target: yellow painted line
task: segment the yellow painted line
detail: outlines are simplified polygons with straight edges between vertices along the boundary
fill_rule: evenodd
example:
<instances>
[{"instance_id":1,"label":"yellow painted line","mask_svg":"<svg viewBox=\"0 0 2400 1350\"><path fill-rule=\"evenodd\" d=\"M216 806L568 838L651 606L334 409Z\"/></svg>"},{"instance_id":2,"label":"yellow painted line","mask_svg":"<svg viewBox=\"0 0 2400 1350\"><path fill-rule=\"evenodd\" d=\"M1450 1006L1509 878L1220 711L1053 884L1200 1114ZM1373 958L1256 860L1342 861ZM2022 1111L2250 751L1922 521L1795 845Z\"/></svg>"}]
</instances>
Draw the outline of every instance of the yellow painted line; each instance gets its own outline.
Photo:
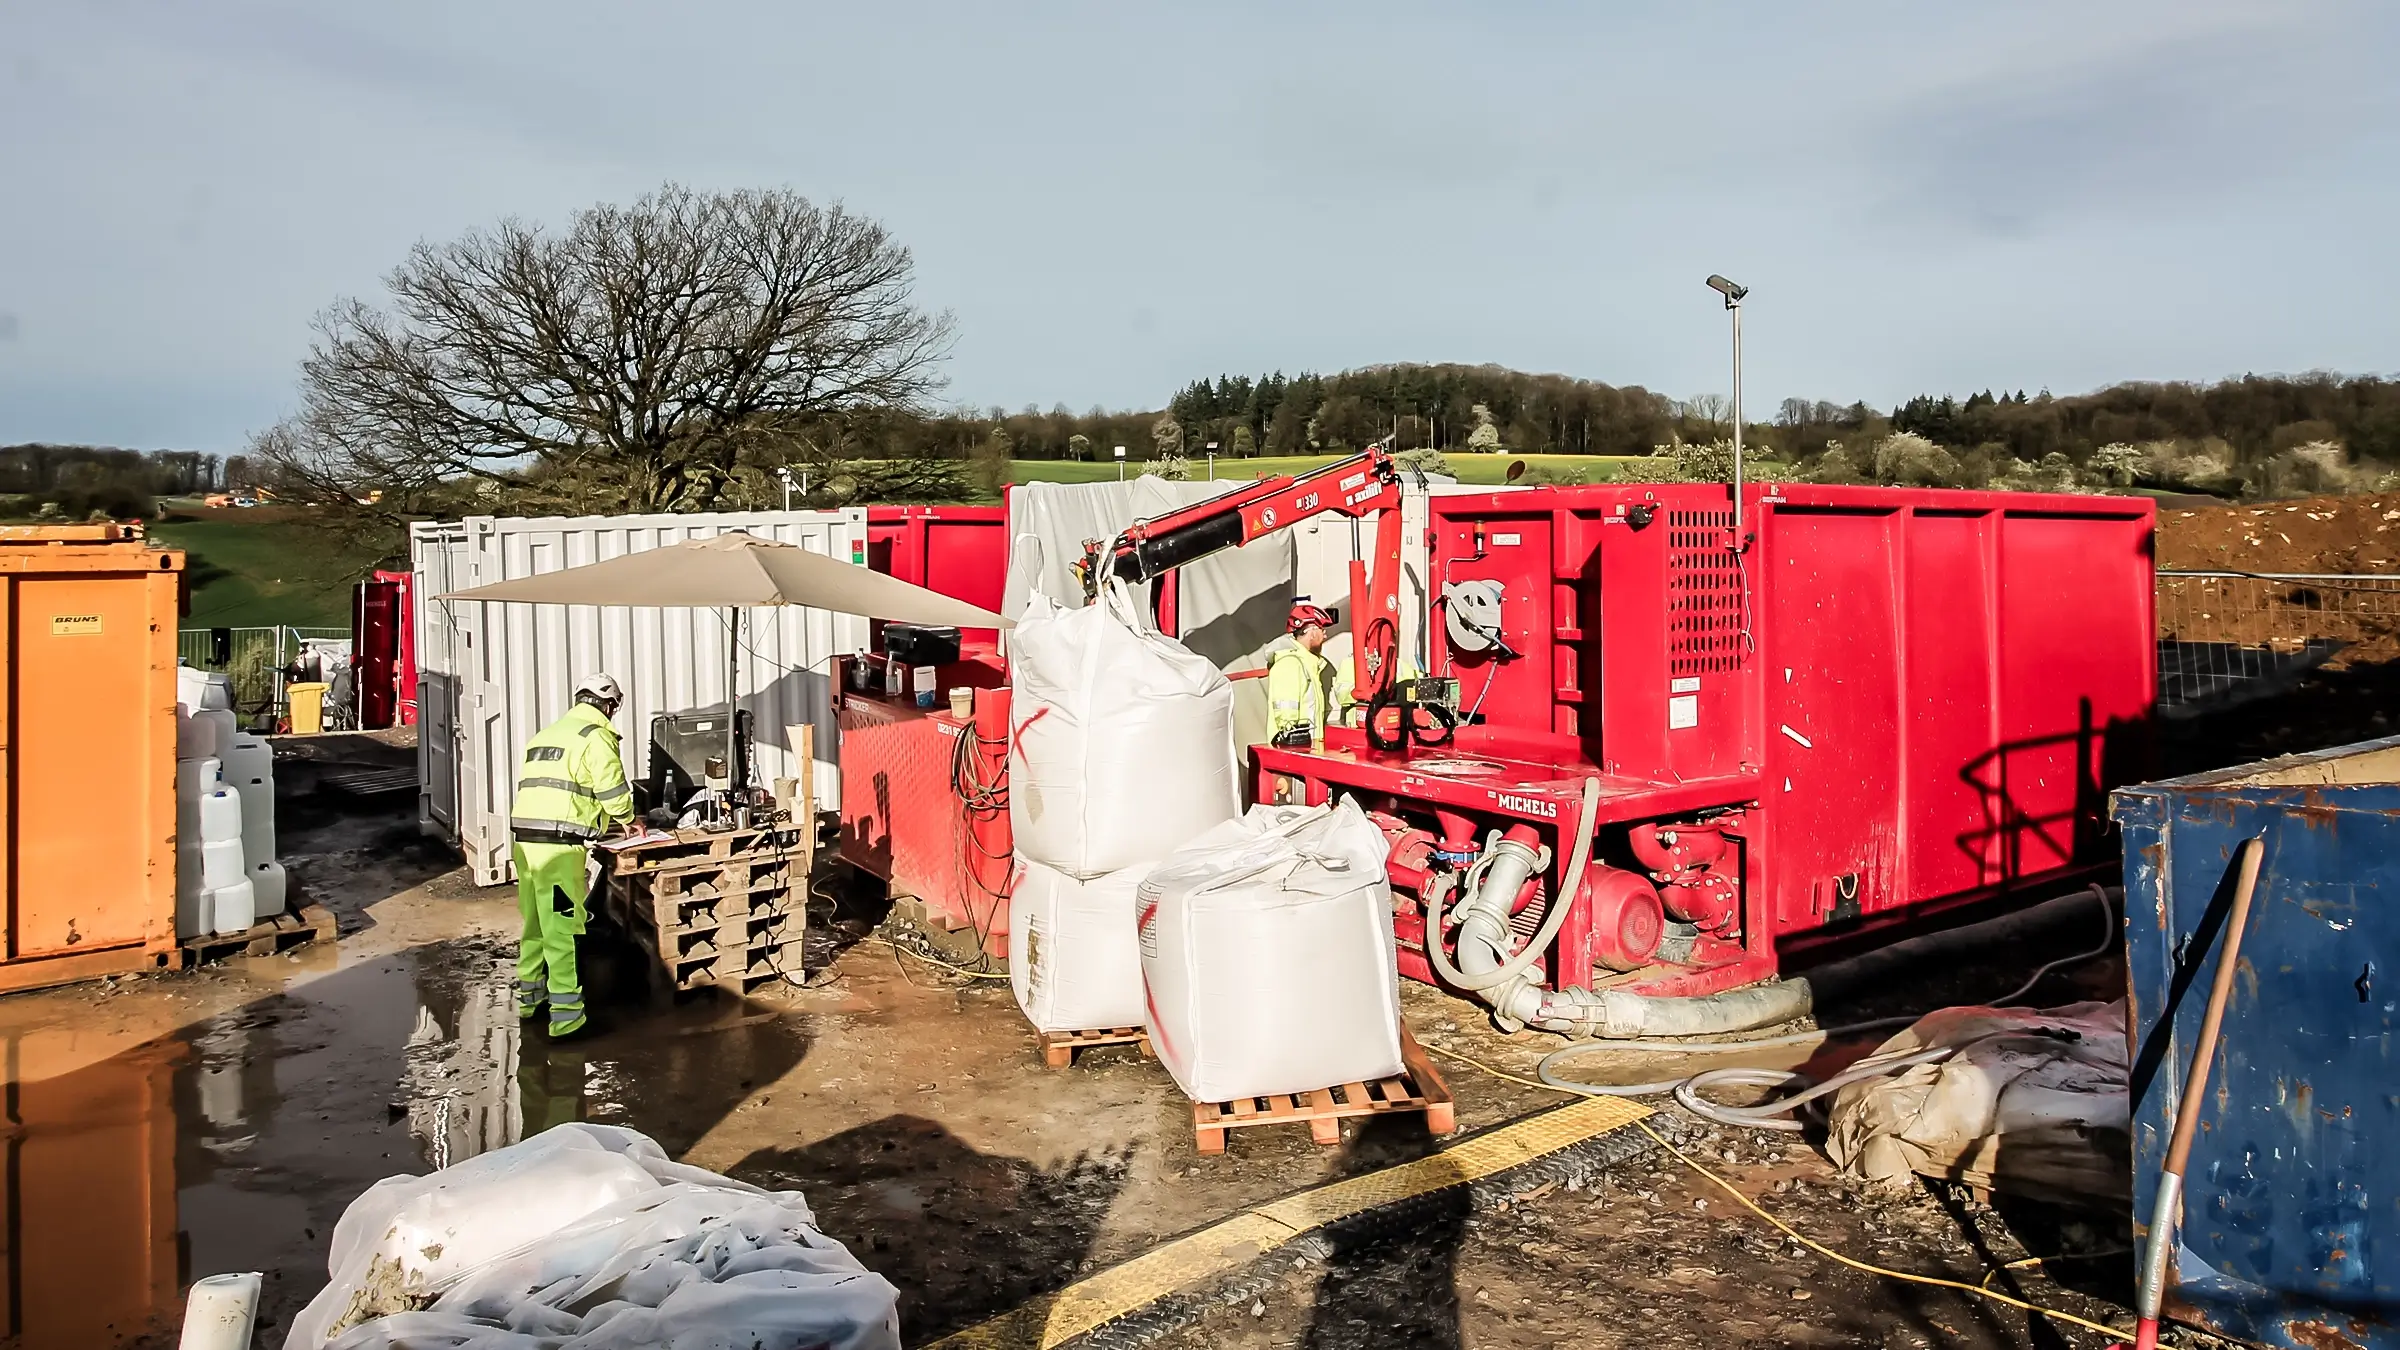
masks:
<instances>
[{"instance_id":1,"label":"yellow painted line","mask_svg":"<svg viewBox=\"0 0 2400 1350\"><path fill-rule=\"evenodd\" d=\"M1378 1207L1487 1177L1627 1126L1651 1114L1650 1109L1627 1099L1598 1097L1570 1104L1394 1167L1310 1190L1236 1215L933 1343L947 1350L1047 1350L1176 1292L1227 1274L1313 1230Z\"/></svg>"}]
</instances>

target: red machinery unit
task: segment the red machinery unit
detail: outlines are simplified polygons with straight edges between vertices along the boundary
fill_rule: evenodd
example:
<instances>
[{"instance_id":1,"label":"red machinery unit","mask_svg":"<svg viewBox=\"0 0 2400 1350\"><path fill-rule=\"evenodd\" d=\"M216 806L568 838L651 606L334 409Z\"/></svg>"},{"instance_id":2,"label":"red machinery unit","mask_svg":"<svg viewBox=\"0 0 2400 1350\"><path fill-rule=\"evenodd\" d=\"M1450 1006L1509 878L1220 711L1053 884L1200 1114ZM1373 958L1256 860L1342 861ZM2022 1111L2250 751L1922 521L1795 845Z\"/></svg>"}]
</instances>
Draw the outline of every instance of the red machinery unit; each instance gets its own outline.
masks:
<instances>
[{"instance_id":1,"label":"red machinery unit","mask_svg":"<svg viewBox=\"0 0 2400 1350\"><path fill-rule=\"evenodd\" d=\"M2104 835L2106 790L2144 771L2154 691L2152 505L2146 499L1791 485L1749 487L1741 527L1721 484L1533 489L1430 500L1428 680L1402 681L1399 717L1378 719L1380 750L1359 729L1329 728L1323 750L1252 748L1261 799L1296 788L1312 803L1349 792L1376 813L1390 835L1402 973L1438 983L1427 949L1425 892L1463 898L1479 864L1515 841L1540 857L1507 907L1518 944L1539 933L1566 877L1587 778L1598 796L1590 863L1538 969L1543 986L1695 995L1765 978L1827 941L2047 880L2114 857Z\"/></svg>"},{"instance_id":2,"label":"red machinery unit","mask_svg":"<svg viewBox=\"0 0 2400 1350\"><path fill-rule=\"evenodd\" d=\"M885 881L894 899L918 902L924 928L968 935L966 945L1005 960L1007 953L1007 892L1014 847L1006 796L1009 691L1004 687L978 687L970 719L952 717L945 696L938 707L921 710L908 700L854 689L853 661L846 657L840 665L841 853L846 862Z\"/></svg>"},{"instance_id":3,"label":"red machinery unit","mask_svg":"<svg viewBox=\"0 0 2400 1350\"><path fill-rule=\"evenodd\" d=\"M840 662L837 699L841 731L842 857L854 866L885 881L894 897L920 903L926 928L968 934L968 944L1005 958L1008 874L1013 854L1005 794L1007 690L994 629L962 629L960 660L937 668L932 708L918 707L911 669L892 672L880 657ZM1007 563L1004 508L968 506L870 506L868 562L873 569L994 611L1000 610ZM948 713L948 690L961 687L977 689L974 717L965 723ZM882 624L877 623L872 638L881 650ZM887 676L902 686L887 693Z\"/></svg>"}]
</instances>

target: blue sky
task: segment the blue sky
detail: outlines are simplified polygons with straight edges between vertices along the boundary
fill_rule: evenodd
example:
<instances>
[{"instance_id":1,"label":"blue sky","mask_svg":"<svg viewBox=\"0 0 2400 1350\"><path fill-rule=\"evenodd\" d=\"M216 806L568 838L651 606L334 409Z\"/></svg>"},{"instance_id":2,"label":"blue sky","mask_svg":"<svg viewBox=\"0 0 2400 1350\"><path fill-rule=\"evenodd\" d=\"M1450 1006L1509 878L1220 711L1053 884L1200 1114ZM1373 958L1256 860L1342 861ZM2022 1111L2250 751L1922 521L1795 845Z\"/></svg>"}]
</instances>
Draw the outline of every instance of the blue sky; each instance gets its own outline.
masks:
<instances>
[{"instance_id":1,"label":"blue sky","mask_svg":"<svg viewBox=\"0 0 2400 1350\"><path fill-rule=\"evenodd\" d=\"M2124 379L2209 379L2245 371L2400 371L2393 220L2400 217L2400 94L2380 67L2400 46L2400 5L2361 3L1666 4L1135 4L451 3L361 6L287 0L0 0L0 443L36 439L230 451L289 408L312 316L341 295L370 298L406 248L512 215L546 222L677 179L701 187L785 186L880 217L917 255L922 302L957 316L949 396L959 404L1156 406L1194 375L1406 361L1489 361L1689 394L1726 389L1725 319L1700 280L1714 270L1749 284L1747 404L1757 416L1788 395L1891 404L1921 390L2084 389Z\"/></svg>"}]
</instances>

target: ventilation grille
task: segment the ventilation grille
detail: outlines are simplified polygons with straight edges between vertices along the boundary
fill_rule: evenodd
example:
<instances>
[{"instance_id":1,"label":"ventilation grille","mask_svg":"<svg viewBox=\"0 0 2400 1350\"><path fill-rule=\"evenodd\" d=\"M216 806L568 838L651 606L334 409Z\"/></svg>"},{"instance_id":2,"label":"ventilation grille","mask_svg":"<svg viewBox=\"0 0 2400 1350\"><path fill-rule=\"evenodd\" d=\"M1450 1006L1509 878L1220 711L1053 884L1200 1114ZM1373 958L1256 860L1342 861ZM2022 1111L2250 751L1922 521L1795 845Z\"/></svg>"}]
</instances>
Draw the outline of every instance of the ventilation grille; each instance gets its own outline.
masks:
<instances>
[{"instance_id":1,"label":"ventilation grille","mask_svg":"<svg viewBox=\"0 0 2400 1350\"><path fill-rule=\"evenodd\" d=\"M1734 522L1730 511L1669 511L1669 651L1671 675L1688 676L1734 671L1742 659L1740 580L1737 555L1727 548L1727 534Z\"/></svg>"}]
</instances>

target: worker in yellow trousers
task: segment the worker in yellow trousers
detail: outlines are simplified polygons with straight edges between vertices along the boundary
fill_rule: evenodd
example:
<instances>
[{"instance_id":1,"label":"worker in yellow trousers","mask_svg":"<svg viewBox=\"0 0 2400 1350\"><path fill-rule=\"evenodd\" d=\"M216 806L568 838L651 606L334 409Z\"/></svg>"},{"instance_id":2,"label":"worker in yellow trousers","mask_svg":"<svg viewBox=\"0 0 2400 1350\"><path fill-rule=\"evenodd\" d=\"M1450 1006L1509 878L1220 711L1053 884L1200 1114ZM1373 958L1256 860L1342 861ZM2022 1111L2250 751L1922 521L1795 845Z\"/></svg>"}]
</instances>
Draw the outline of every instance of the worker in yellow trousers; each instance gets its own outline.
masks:
<instances>
[{"instance_id":1,"label":"worker in yellow trousers","mask_svg":"<svg viewBox=\"0 0 2400 1350\"><path fill-rule=\"evenodd\" d=\"M1279 747L1307 748L1322 742L1325 725L1340 718L1352 694L1347 670L1321 654L1335 616L1319 606L1305 602L1294 605L1286 622L1294 644L1274 653L1268 666L1269 743Z\"/></svg>"},{"instance_id":2,"label":"worker in yellow trousers","mask_svg":"<svg viewBox=\"0 0 2400 1350\"><path fill-rule=\"evenodd\" d=\"M634 819L633 797L626 777L613 718L624 698L614 678L599 673L577 682L574 707L527 742L511 811L512 857L517 877L522 921L517 978L517 1007L520 1018L535 1019L547 1006L549 1034L554 1038L574 1035L589 1024L577 964L576 939L584 933L588 919L587 870L589 845Z\"/></svg>"}]
</instances>

